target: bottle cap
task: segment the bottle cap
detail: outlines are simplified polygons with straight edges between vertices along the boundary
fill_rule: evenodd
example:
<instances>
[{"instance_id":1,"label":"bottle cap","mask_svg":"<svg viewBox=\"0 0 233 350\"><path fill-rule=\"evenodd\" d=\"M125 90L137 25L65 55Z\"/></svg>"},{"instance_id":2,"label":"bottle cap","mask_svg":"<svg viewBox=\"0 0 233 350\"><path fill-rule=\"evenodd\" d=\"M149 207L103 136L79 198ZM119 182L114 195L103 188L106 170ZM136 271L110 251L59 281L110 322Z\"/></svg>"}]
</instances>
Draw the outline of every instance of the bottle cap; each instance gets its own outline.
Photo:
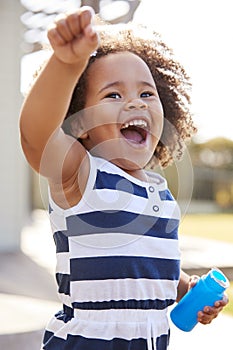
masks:
<instances>
[{"instance_id":1,"label":"bottle cap","mask_svg":"<svg viewBox=\"0 0 233 350\"><path fill-rule=\"evenodd\" d=\"M218 269L217 268L213 268L206 276L206 281L210 287L214 289L219 292L223 292L225 289L229 287L229 282L225 275Z\"/></svg>"}]
</instances>

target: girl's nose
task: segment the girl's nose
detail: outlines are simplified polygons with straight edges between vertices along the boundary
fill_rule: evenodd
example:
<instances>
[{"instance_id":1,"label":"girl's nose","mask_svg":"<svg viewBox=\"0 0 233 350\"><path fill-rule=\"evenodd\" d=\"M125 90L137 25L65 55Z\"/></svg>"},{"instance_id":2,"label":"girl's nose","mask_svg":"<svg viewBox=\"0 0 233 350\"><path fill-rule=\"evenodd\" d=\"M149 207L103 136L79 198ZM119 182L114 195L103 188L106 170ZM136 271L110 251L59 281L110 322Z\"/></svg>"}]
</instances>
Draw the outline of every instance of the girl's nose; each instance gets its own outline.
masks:
<instances>
[{"instance_id":1,"label":"girl's nose","mask_svg":"<svg viewBox=\"0 0 233 350\"><path fill-rule=\"evenodd\" d=\"M148 108L147 104L142 100L140 99L135 99L128 101L125 106L125 109L128 110L135 110L133 109L143 110Z\"/></svg>"}]
</instances>

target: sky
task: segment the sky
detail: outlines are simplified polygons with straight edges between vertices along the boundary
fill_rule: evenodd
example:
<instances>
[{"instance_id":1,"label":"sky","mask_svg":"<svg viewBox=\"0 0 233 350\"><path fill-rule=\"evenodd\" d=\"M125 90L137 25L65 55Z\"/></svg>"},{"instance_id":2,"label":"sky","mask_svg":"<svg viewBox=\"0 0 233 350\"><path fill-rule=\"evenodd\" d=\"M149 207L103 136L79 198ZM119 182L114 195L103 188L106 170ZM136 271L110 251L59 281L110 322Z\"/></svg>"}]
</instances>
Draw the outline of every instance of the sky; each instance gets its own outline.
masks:
<instances>
[{"instance_id":1,"label":"sky","mask_svg":"<svg viewBox=\"0 0 233 350\"><path fill-rule=\"evenodd\" d=\"M221 136L229 138L233 140L233 110L232 106L233 98L233 39L232 0L223 0L219 1L213 0L142 0L134 19L138 22L142 22L153 25L156 31L160 33L165 41L173 50L178 60L182 63L190 77L193 86L192 95L192 110L194 114L194 120L199 130L196 139L199 141L205 141L211 138Z\"/></svg>"},{"instance_id":2,"label":"sky","mask_svg":"<svg viewBox=\"0 0 233 350\"><path fill-rule=\"evenodd\" d=\"M195 138L199 143L215 137L225 137L233 140L233 129L232 125L233 115L232 100L233 102L233 90L232 86L233 76L233 27L231 5L231 0L185 0L142 0L135 14L134 21L151 25L155 30L161 34L165 42L172 48L177 59L182 63L190 77L193 86L192 95L192 111L194 115L194 121L198 128L198 132ZM30 57L25 57L22 66L22 80L21 89L24 90L28 83L29 77L38 65L37 54L35 54Z\"/></svg>"}]
</instances>

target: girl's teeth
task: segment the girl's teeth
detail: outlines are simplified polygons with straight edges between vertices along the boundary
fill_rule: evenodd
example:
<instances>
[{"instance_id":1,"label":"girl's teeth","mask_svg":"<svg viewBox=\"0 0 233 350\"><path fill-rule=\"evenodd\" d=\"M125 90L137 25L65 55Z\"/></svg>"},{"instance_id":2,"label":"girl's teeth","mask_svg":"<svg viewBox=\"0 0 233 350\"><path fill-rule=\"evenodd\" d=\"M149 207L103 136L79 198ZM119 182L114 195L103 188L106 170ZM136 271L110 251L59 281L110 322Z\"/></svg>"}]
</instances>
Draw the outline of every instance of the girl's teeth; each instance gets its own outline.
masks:
<instances>
[{"instance_id":1,"label":"girl's teeth","mask_svg":"<svg viewBox=\"0 0 233 350\"><path fill-rule=\"evenodd\" d=\"M128 128L130 126L140 126L145 128L147 127L147 123L143 120L135 120L133 121L128 122L130 123L125 123L123 126L123 128Z\"/></svg>"}]
</instances>

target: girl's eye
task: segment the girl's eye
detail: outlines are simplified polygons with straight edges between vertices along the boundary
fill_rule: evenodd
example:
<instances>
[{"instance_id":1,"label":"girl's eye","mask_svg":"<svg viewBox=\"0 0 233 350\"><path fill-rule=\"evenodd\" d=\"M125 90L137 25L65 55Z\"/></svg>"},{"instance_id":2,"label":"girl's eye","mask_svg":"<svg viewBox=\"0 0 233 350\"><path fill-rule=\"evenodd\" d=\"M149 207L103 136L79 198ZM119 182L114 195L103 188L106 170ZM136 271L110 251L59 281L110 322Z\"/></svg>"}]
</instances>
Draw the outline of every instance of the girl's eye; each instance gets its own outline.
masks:
<instances>
[{"instance_id":1,"label":"girl's eye","mask_svg":"<svg viewBox=\"0 0 233 350\"><path fill-rule=\"evenodd\" d=\"M109 93L108 96L107 94L105 98L120 99L121 97L119 93L113 92L114 93Z\"/></svg>"},{"instance_id":2,"label":"girl's eye","mask_svg":"<svg viewBox=\"0 0 233 350\"><path fill-rule=\"evenodd\" d=\"M146 92L141 93L140 97L144 98L147 97L154 96L154 93L149 91L144 91Z\"/></svg>"}]
</instances>

